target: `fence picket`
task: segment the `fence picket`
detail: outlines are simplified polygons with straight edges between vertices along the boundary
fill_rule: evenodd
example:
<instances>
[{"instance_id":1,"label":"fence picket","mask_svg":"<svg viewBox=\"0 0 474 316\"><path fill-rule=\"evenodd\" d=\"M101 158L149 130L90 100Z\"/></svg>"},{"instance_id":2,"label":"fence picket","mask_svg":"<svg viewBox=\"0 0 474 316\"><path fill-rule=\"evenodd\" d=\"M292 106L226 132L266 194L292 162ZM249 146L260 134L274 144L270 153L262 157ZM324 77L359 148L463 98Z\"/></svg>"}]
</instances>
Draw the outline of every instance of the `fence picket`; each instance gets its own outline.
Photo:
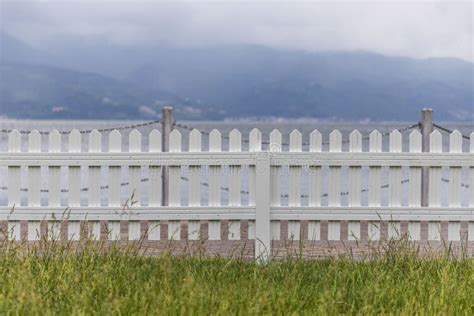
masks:
<instances>
[{"instance_id":1,"label":"fence picket","mask_svg":"<svg viewBox=\"0 0 474 316\"><path fill-rule=\"evenodd\" d=\"M8 207L15 207L20 206L21 201L20 188L20 172L21 170L19 166L8 166L8 189L7 193ZM21 151L21 137L20 133L16 130L12 130L8 136L8 152L12 153ZM8 221L8 238L11 240L21 240L20 227L20 221Z\"/></svg>"},{"instance_id":2,"label":"fence picket","mask_svg":"<svg viewBox=\"0 0 474 316\"><path fill-rule=\"evenodd\" d=\"M301 166L295 166L289 165L289 206L296 207L301 206ZM301 132L295 129L290 134L290 145L289 152L302 152L302 137ZM300 240L300 221L289 221L288 226L288 238L294 240Z\"/></svg>"},{"instance_id":3,"label":"fence picket","mask_svg":"<svg viewBox=\"0 0 474 316\"><path fill-rule=\"evenodd\" d=\"M229 165L229 206L241 206L241 173L242 167L237 165ZM234 129L229 134L229 152L241 152L241 134L238 130ZM228 237L229 240L240 240L241 236L240 232L241 228L241 220L229 220Z\"/></svg>"},{"instance_id":4,"label":"fence picket","mask_svg":"<svg viewBox=\"0 0 474 316\"><path fill-rule=\"evenodd\" d=\"M390 192L390 199L389 205L394 207L401 206L401 166L390 166L389 168L390 186L389 184ZM402 152L402 134L397 130L395 130L390 133L390 152Z\"/></svg>"},{"instance_id":5,"label":"fence picket","mask_svg":"<svg viewBox=\"0 0 474 316\"><path fill-rule=\"evenodd\" d=\"M188 186L189 190L188 197L188 202L189 206L201 206L201 191L200 166L194 165L189 165L189 181ZM201 152L202 144L202 136L200 131L194 128L189 134L189 152ZM188 222L188 240L199 240L200 222L192 220Z\"/></svg>"},{"instance_id":6,"label":"fence picket","mask_svg":"<svg viewBox=\"0 0 474 316\"><path fill-rule=\"evenodd\" d=\"M221 165L210 165L209 168L209 206L220 206L221 202L221 195L220 197L221 189ZM221 133L214 128L209 135L209 152L221 152L222 148L221 142Z\"/></svg>"},{"instance_id":7,"label":"fence picket","mask_svg":"<svg viewBox=\"0 0 474 316\"><path fill-rule=\"evenodd\" d=\"M169 166L169 206L181 206L181 166ZM169 152L181 152L182 148L181 142L182 138L181 133L175 128L170 134L170 141ZM181 229L180 220L169 220L168 223L168 240L180 240Z\"/></svg>"},{"instance_id":8,"label":"fence picket","mask_svg":"<svg viewBox=\"0 0 474 316\"><path fill-rule=\"evenodd\" d=\"M408 226L408 236L409 240L414 241L418 241L420 240L421 232L421 223L418 221L409 221Z\"/></svg>"},{"instance_id":9,"label":"fence picket","mask_svg":"<svg viewBox=\"0 0 474 316\"><path fill-rule=\"evenodd\" d=\"M148 236L148 240L153 241L160 240L160 232L161 234L160 226L160 222L158 221L149 221L148 226L147 234Z\"/></svg>"},{"instance_id":10,"label":"fence picket","mask_svg":"<svg viewBox=\"0 0 474 316\"><path fill-rule=\"evenodd\" d=\"M88 227L88 238L92 239L93 240L99 240L101 235L101 226L99 221L89 221L87 225Z\"/></svg>"},{"instance_id":11,"label":"fence picket","mask_svg":"<svg viewBox=\"0 0 474 316\"><path fill-rule=\"evenodd\" d=\"M241 166L232 165L229 166L230 170L229 181L229 206L241 206ZM241 152L241 134L236 128L229 133L229 152Z\"/></svg>"},{"instance_id":12,"label":"fence picket","mask_svg":"<svg viewBox=\"0 0 474 316\"><path fill-rule=\"evenodd\" d=\"M27 226L27 240L30 241L36 241L40 240L41 236L41 222L36 220L34 221L29 220Z\"/></svg>"},{"instance_id":13,"label":"fence picket","mask_svg":"<svg viewBox=\"0 0 474 316\"><path fill-rule=\"evenodd\" d=\"M360 240L360 222L358 221L349 221L348 224L348 240Z\"/></svg>"},{"instance_id":14,"label":"fence picket","mask_svg":"<svg viewBox=\"0 0 474 316\"><path fill-rule=\"evenodd\" d=\"M108 221L107 225L108 233L108 240L115 241L120 240L120 221Z\"/></svg>"},{"instance_id":15,"label":"fence picket","mask_svg":"<svg viewBox=\"0 0 474 316\"><path fill-rule=\"evenodd\" d=\"M349 190L348 205L351 207L356 207L361 206L361 166L349 166ZM357 130L355 130L350 133L349 140L349 152L359 153L362 152L362 134ZM348 240L360 240L360 221L348 221Z\"/></svg>"},{"instance_id":16,"label":"fence picket","mask_svg":"<svg viewBox=\"0 0 474 316\"><path fill-rule=\"evenodd\" d=\"M68 199L68 205L72 207L80 206L81 178L81 167L77 166L68 166L68 186L69 190ZM81 135L79 131L74 129L69 135L69 144L68 149L69 153L77 153L81 152Z\"/></svg>"},{"instance_id":17,"label":"fence picket","mask_svg":"<svg viewBox=\"0 0 474 316\"><path fill-rule=\"evenodd\" d=\"M381 197L381 166L369 166L369 206L381 206ZM382 134L377 130L373 130L369 136L369 151L373 153L376 152L382 152ZM368 240L380 240L380 222L370 221L367 224L367 236Z\"/></svg>"},{"instance_id":18,"label":"fence picket","mask_svg":"<svg viewBox=\"0 0 474 316\"><path fill-rule=\"evenodd\" d=\"M449 221L448 224L448 241L460 241L461 239L461 223L458 221Z\"/></svg>"},{"instance_id":19,"label":"fence picket","mask_svg":"<svg viewBox=\"0 0 474 316\"><path fill-rule=\"evenodd\" d=\"M161 173L162 169L161 165L149 165L150 175L149 200L148 202L150 206L156 207L161 205L162 201L162 184ZM150 132L149 137L149 153L160 153L162 144L162 134L157 130L155 129ZM157 223L149 223L149 229L150 230L153 225ZM149 232L149 236L151 234L149 230Z\"/></svg>"},{"instance_id":20,"label":"fence picket","mask_svg":"<svg viewBox=\"0 0 474 316\"><path fill-rule=\"evenodd\" d=\"M61 221L58 220L48 221L47 235L47 239L50 240L56 240L56 241L60 239L60 231Z\"/></svg>"},{"instance_id":21,"label":"fence picket","mask_svg":"<svg viewBox=\"0 0 474 316\"><path fill-rule=\"evenodd\" d=\"M340 206L341 198L340 194L341 170L341 166L329 166L329 191L328 195L329 199L329 206ZM341 133L337 130L335 130L330 133L329 148L329 152L342 152L342 138Z\"/></svg>"},{"instance_id":22,"label":"fence picket","mask_svg":"<svg viewBox=\"0 0 474 316\"><path fill-rule=\"evenodd\" d=\"M129 206L141 206L141 166L137 165L132 165L134 166L129 166L129 193L128 195L131 200ZM138 153L142 151L141 146L142 139L141 134L138 130L134 129L129 135L129 153Z\"/></svg>"},{"instance_id":23,"label":"fence picket","mask_svg":"<svg viewBox=\"0 0 474 316\"><path fill-rule=\"evenodd\" d=\"M8 231L7 234L7 239L9 240L16 241L20 241L21 239L20 221L8 221L8 225L7 227Z\"/></svg>"},{"instance_id":24,"label":"fence picket","mask_svg":"<svg viewBox=\"0 0 474 316\"><path fill-rule=\"evenodd\" d=\"M171 220L169 221L168 222L168 240L180 240L181 229L181 225L179 220Z\"/></svg>"},{"instance_id":25,"label":"fence picket","mask_svg":"<svg viewBox=\"0 0 474 316\"><path fill-rule=\"evenodd\" d=\"M271 166L271 184L272 188L271 193L271 206L281 206L281 195L280 184L281 166ZM282 134L278 129L274 129L269 136L269 152L282 152Z\"/></svg>"},{"instance_id":26,"label":"fence picket","mask_svg":"<svg viewBox=\"0 0 474 316\"><path fill-rule=\"evenodd\" d=\"M437 221L430 221L428 224L428 240L431 241L437 241L441 240L441 223Z\"/></svg>"},{"instance_id":27,"label":"fence picket","mask_svg":"<svg viewBox=\"0 0 474 316\"><path fill-rule=\"evenodd\" d=\"M48 166L48 185L49 189L48 198L48 206L60 206L61 202L61 166ZM53 130L48 137L49 139L48 144L50 153L57 153L61 152L61 136L57 130Z\"/></svg>"},{"instance_id":28,"label":"fence picket","mask_svg":"<svg viewBox=\"0 0 474 316\"><path fill-rule=\"evenodd\" d=\"M129 166L129 197L133 196L129 206L141 206L141 166ZM141 134L138 130L134 129L129 135L129 153L135 153L143 151L141 147L142 139ZM139 240L141 237L141 221L129 221L128 226L128 236L129 240Z\"/></svg>"},{"instance_id":29,"label":"fence picket","mask_svg":"<svg viewBox=\"0 0 474 316\"><path fill-rule=\"evenodd\" d=\"M121 185L120 187L121 179L121 166L109 166L109 172L108 183L109 187L108 196L108 205L117 207L121 205ZM122 134L117 130L113 130L109 135L109 152L114 153L118 153L122 152Z\"/></svg>"},{"instance_id":30,"label":"fence picket","mask_svg":"<svg viewBox=\"0 0 474 316\"><path fill-rule=\"evenodd\" d=\"M449 169L449 185L448 189L449 195L449 206L459 207L461 204L461 167L455 166L451 166ZM449 139L450 153L462 153L462 134L458 130L454 130L450 135Z\"/></svg>"},{"instance_id":31,"label":"fence picket","mask_svg":"<svg viewBox=\"0 0 474 316\"><path fill-rule=\"evenodd\" d=\"M251 207L256 205L255 197L256 199L256 167L257 166L253 165L248 167L248 172L249 204ZM258 129L254 128L249 134L249 152L260 152L262 149L262 137L261 133ZM256 228L256 222L252 220L248 222L248 239L255 239L256 233L257 233ZM256 253L259 253L259 257L262 254L258 251L256 249Z\"/></svg>"},{"instance_id":32,"label":"fence picket","mask_svg":"<svg viewBox=\"0 0 474 316\"><path fill-rule=\"evenodd\" d=\"M348 205L353 207L361 205L361 166L349 166L349 194ZM349 152L362 152L362 136L360 132L355 130L349 135Z\"/></svg>"},{"instance_id":33,"label":"fence picket","mask_svg":"<svg viewBox=\"0 0 474 316\"><path fill-rule=\"evenodd\" d=\"M435 166L431 166L429 172L429 207L437 207L441 206L441 167ZM436 130L431 133L430 138L430 152L434 153L438 153L442 152L442 137L441 133L437 130Z\"/></svg>"},{"instance_id":34,"label":"fence picket","mask_svg":"<svg viewBox=\"0 0 474 316\"><path fill-rule=\"evenodd\" d=\"M221 206L221 166L217 165L210 165L209 168L209 206ZM221 133L214 128L209 135L209 152L221 152L222 148L222 140ZM220 221L216 220L210 220L208 224L208 236L210 240L219 240L221 233L221 225Z\"/></svg>"},{"instance_id":35,"label":"fence picket","mask_svg":"<svg viewBox=\"0 0 474 316\"><path fill-rule=\"evenodd\" d=\"M331 241L337 241L341 239L340 236L341 236L340 223L339 221L335 221L331 220L329 221L328 222L328 240Z\"/></svg>"},{"instance_id":36,"label":"fence picket","mask_svg":"<svg viewBox=\"0 0 474 316\"><path fill-rule=\"evenodd\" d=\"M320 236L320 222L318 221L309 221L308 226L308 239L312 241L316 241L321 239Z\"/></svg>"},{"instance_id":37,"label":"fence picket","mask_svg":"<svg viewBox=\"0 0 474 316\"><path fill-rule=\"evenodd\" d=\"M474 207L474 166L469 167L469 207ZM468 224L468 240L474 240L474 220L470 222ZM474 155L474 132L470 134L469 152Z\"/></svg>"},{"instance_id":38,"label":"fence picket","mask_svg":"<svg viewBox=\"0 0 474 316\"><path fill-rule=\"evenodd\" d=\"M254 128L249 134L249 152L260 152L262 149L261 144L262 146L262 137L261 133L258 129ZM255 204L255 193L256 189L255 187L256 179L256 175L255 166L249 166L248 170L249 176L248 182L249 192L249 205L254 206Z\"/></svg>"},{"instance_id":39,"label":"fence picket","mask_svg":"<svg viewBox=\"0 0 474 316\"><path fill-rule=\"evenodd\" d=\"M188 222L188 239L191 240L199 240L200 236L200 223L199 221L191 220L189 221Z\"/></svg>"},{"instance_id":40,"label":"fence picket","mask_svg":"<svg viewBox=\"0 0 474 316\"><path fill-rule=\"evenodd\" d=\"M449 169L449 183L448 190L449 194L448 205L453 207L457 207L461 206L461 167L455 166L451 166ZM462 153L462 134L458 130L454 130L450 135L449 140L449 153ZM461 223L456 221L448 221L448 241L461 241L461 236L460 232L461 228Z\"/></svg>"},{"instance_id":41,"label":"fence picket","mask_svg":"<svg viewBox=\"0 0 474 316\"><path fill-rule=\"evenodd\" d=\"M28 168L28 206L37 207L41 205L40 197L41 187L41 170L40 166L30 165ZM28 137L28 153L36 153L41 152L41 135L37 130L33 130Z\"/></svg>"},{"instance_id":42,"label":"fence picket","mask_svg":"<svg viewBox=\"0 0 474 316\"><path fill-rule=\"evenodd\" d=\"M88 206L100 206L101 203L100 198L101 192L100 188L101 178L100 176L101 168L100 166L89 166L89 175ZM101 135L98 131L94 129L89 135L89 153L96 153L101 152Z\"/></svg>"},{"instance_id":43,"label":"fence picket","mask_svg":"<svg viewBox=\"0 0 474 316\"><path fill-rule=\"evenodd\" d=\"M368 240L371 241L376 241L380 240L380 222L378 221L369 221L367 225L368 233Z\"/></svg>"},{"instance_id":44,"label":"fence picket","mask_svg":"<svg viewBox=\"0 0 474 316\"><path fill-rule=\"evenodd\" d=\"M70 240L79 240L81 236L80 235L80 222L78 221L68 221L67 224L67 239Z\"/></svg>"},{"instance_id":45,"label":"fence picket","mask_svg":"<svg viewBox=\"0 0 474 316\"><path fill-rule=\"evenodd\" d=\"M200 166L190 165L189 168L189 202L188 200L189 206L201 206L201 191ZM189 152L200 152L202 147L201 140L201 132L194 128L189 135Z\"/></svg>"},{"instance_id":46,"label":"fence picket","mask_svg":"<svg viewBox=\"0 0 474 316\"><path fill-rule=\"evenodd\" d=\"M128 236L129 240L140 240L141 236L141 225L140 221L129 221L128 224Z\"/></svg>"},{"instance_id":47,"label":"fence picket","mask_svg":"<svg viewBox=\"0 0 474 316\"><path fill-rule=\"evenodd\" d=\"M100 184L101 176L100 178L101 166L89 166L88 185L88 193L87 206L100 206L101 203L100 198ZM89 146L88 151L92 153L96 153L101 152L101 135L98 131L94 129L89 135ZM92 239L100 239L100 221L93 221L89 223L89 231ZM111 236L110 231L114 224L109 222L109 230L108 235Z\"/></svg>"},{"instance_id":48,"label":"fence picket","mask_svg":"<svg viewBox=\"0 0 474 316\"><path fill-rule=\"evenodd\" d=\"M372 207L376 207L380 206L381 198L381 189L380 191L381 183L381 166L369 166L369 175L368 184L369 190L368 205ZM369 138L369 151L372 153L382 152L382 134L377 130L375 130L370 133Z\"/></svg>"},{"instance_id":49,"label":"fence picket","mask_svg":"<svg viewBox=\"0 0 474 316\"><path fill-rule=\"evenodd\" d=\"M470 192L469 197L470 197L469 201L469 205L470 207L474 207L474 166L469 167L469 180L470 178L469 187ZM470 135L470 143L469 152L474 155L474 133L473 131ZM474 232L471 235L474 241ZM472 226L474 225L474 220L473 222L469 224Z\"/></svg>"},{"instance_id":50,"label":"fence picket","mask_svg":"<svg viewBox=\"0 0 474 316\"><path fill-rule=\"evenodd\" d=\"M341 194L340 196L341 188L341 166L333 166L329 165L329 190L328 194L329 202L328 202L330 207L341 206ZM329 136L329 152L342 152L342 137L341 133L337 130L333 130ZM328 240L340 240L340 221L328 221Z\"/></svg>"},{"instance_id":51,"label":"fence picket","mask_svg":"<svg viewBox=\"0 0 474 316\"><path fill-rule=\"evenodd\" d=\"M60 166L48 166L48 184L49 188L48 197L48 206L52 206L55 207L60 206L61 200L61 181ZM53 153L57 153L61 151L61 136L57 130L53 130L48 137L48 152ZM57 221L50 221L48 224L48 238L51 240L59 240L60 236L60 227L61 221L59 220Z\"/></svg>"},{"instance_id":52,"label":"fence picket","mask_svg":"<svg viewBox=\"0 0 474 316\"><path fill-rule=\"evenodd\" d=\"M411 166L409 169L409 207L417 207L421 206L421 167L415 167ZM409 136L409 151L413 153L420 153L422 150L422 138L421 133L417 130L413 130Z\"/></svg>"},{"instance_id":53,"label":"fence picket","mask_svg":"<svg viewBox=\"0 0 474 316\"><path fill-rule=\"evenodd\" d=\"M317 207L321 205L321 166L309 166L309 206ZM321 133L317 130L313 130L310 134L309 141L310 144L309 149L310 152L321 152L322 148L322 137Z\"/></svg>"},{"instance_id":54,"label":"fence picket","mask_svg":"<svg viewBox=\"0 0 474 316\"><path fill-rule=\"evenodd\" d=\"M169 166L169 184L170 188L169 195L169 206L181 206L181 166ZM170 134L170 143L169 152L181 152L181 133L175 129Z\"/></svg>"},{"instance_id":55,"label":"fence picket","mask_svg":"<svg viewBox=\"0 0 474 316\"><path fill-rule=\"evenodd\" d=\"M317 165L311 165L308 170L309 174L309 200L308 202L309 206L317 207L321 206L321 166ZM313 130L310 134L309 139L309 152L322 152L322 137L321 133L317 130ZM308 239L313 241L320 240L320 221L308 221Z\"/></svg>"},{"instance_id":56,"label":"fence picket","mask_svg":"<svg viewBox=\"0 0 474 316\"><path fill-rule=\"evenodd\" d=\"M301 206L301 166L293 166L289 165L289 206ZM302 152L302 137L301 133L297 130L293 130L290 134L290 145L289 152Z\"/></svg>"},{"instance_id":57,"label":"fence picket","mask_svg":"<svg viewBox=\"0 0 474 316\"><path fill-rule=\"evenodd\" d=\"M267 261L271 254L271 209L270 204L271 198L270 171L271 161L269 152L261 152L256 154L255 167L255 171L258 172L258 177L256 177L255 189L256 189L255 195L256 199L255 204L255 241L256 239L255 248L255 255L258 260L263 261ZM249 221L249 227L251 222Z\"/></svg>"},{"instance_id":58,"label":"fence picket","mask_svg":"<svg viewBox=\"0 0 474 316\"><path fill-rule=\"evenodd\" d=\"M20 206L21 200L21 193L20 189L21 181L20 175L21 167L17 166L8 166L8 192L7 190L8 205L9 207ZM8 139L8 152L10 153L21 152L21 137L20 133L16 130L12 130L9 134Z\"/></svg>"},{"instance_id":59,"label":"fence picket","mask_svg":"<svg viewBox=\"0 0 474 316\"><path fill-rule=\"evenodd\" d=\"M283 167L277 166L271 166L271 175L270 173L271 181L271 197L270 206L281 206L281 168ZM274 129L269 136L269 145L268 150L271 152L282 152L282 134L278 129ZM271 236L271 240L279 240L281 236L280 235L281 225L280 221L272 221L270 227Z\"/></svg>"},{"instance_id":60,"label":"fence picket","mask_svg":"<svg viewBox=\"0 0 474 316\"><path fill-rule=\"evenodd\" d=\"M402 237L401 230L401 223L398 221L389 221L388 226L388 239L397 240L401 238Z\"/></svg>"}]
</instances>

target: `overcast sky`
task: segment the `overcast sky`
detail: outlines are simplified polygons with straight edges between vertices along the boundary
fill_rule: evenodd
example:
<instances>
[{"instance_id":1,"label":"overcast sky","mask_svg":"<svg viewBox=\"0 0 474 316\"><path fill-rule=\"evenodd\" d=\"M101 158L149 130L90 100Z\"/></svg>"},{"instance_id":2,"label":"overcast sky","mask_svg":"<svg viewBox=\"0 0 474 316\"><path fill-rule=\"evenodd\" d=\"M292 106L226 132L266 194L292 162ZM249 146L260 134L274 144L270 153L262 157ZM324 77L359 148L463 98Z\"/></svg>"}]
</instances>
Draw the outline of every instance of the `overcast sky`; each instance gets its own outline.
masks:
<instances>
[{"instance_id":1,"label":"overcast sky","mask_svg":"<svg viewBox=\"0 0 474 316\"><path fill-rule=\"evenodd\" d=\"M38 47L52 39L80 36L86 39L100 39L123 45L151 42L164 42L176 45L211 45L249 43L290 49L319 50L368 50L390 55L402 55L422 58L440 56L456 57L474 61L473 46L473 2L469 0L421 1L394 0L360 1L307 1L303 2L289 1L201 1L175 2L153 1L72 0L68 1L56 0L1 0L1 29Z\"/></svg>"}]
</instances>

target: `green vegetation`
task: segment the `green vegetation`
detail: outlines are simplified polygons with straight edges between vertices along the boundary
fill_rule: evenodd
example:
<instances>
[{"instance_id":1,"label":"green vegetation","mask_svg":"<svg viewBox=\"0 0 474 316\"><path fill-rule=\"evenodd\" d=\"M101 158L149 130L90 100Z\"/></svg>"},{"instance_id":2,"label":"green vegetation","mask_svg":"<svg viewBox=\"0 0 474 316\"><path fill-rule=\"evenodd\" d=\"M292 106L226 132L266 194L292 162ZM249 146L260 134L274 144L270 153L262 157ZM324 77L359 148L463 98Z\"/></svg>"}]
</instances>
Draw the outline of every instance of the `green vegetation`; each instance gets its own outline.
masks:
<instances>
[{"instance_id":1,"label":"green vegetation","mask_svg":"<svg viewBox=\"0 0 474 316\"><path fill-rule=\"evenodd\" d=\"M0 255L0 314L235 314L285 314L294 313L317 314L455 314L474 315L474 261L465 257L442 255L422 258L411 251L390 249L376 258L353 260L349 258L336 258L311 261L298 258L291 258L262 265L238 259L162 255L157 257L139 255L137 251L86 245L80 252L67 245L51 244L27 249L22 246L4 245Z\"/></svg>"}]
</instances>

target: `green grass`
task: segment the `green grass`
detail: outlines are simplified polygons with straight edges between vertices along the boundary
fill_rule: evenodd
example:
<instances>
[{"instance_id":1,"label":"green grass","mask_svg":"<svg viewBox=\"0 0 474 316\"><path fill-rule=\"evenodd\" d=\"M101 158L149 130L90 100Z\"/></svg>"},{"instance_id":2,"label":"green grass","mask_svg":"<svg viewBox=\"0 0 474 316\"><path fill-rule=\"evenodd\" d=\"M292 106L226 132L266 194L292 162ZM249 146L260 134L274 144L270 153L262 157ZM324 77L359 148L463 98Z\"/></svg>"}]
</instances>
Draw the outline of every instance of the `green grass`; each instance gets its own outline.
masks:
<instances>
[{"instance_id":1,"label":"green grass","mask_svg":"<svg viewBox=\"0 0 474 316\"><path fill-rule=\"evenodd\" d=\"M455 314L474 315L474 261L468 258L445 255L422 258L411 251L391 249L376 258L357 260L343 258L309 261L298 258L274 261L264 265L237 259L176 256L164 255L157 257L140 256L134 250L104 249L88 245L80 252L57 245L41 249L26 249L9 245L0 250L0 314L241 314L287 314L291 313L318 314Z\"/></svg>"}]
</instances>

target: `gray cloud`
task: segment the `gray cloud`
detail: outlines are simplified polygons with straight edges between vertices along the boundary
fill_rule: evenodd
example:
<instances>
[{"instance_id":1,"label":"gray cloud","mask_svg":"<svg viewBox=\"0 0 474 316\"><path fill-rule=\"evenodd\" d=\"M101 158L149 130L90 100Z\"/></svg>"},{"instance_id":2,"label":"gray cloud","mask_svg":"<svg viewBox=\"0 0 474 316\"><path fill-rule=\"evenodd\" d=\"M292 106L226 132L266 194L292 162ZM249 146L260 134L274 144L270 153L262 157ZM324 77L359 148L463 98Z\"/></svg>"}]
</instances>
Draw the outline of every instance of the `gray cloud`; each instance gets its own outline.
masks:
<instances>
[{"instance_id":1,"label":"gray cloud","mask_svg":"<svg viewBox=\"0 0 474 316\"><path fill-rule=\"evenodd\" d=\"M209 2L117 1L59 1L32 1L20 0L14 1L2 0L1 5L1 28L8 32L21 38L36 46L40 46L55 38L65 38L69 36L98 37L120 45L131 45L142 42L168 42L178 45L212 45L242 43L250 43L290 49L319 50L369 50L391 55L404 55L416 57L449 56L474 61L473 46L473 3L469 1L349 1L273 2L268 1L252 2L248 1L232 2L213 1Z\"/></svg>"}]
</instances>

